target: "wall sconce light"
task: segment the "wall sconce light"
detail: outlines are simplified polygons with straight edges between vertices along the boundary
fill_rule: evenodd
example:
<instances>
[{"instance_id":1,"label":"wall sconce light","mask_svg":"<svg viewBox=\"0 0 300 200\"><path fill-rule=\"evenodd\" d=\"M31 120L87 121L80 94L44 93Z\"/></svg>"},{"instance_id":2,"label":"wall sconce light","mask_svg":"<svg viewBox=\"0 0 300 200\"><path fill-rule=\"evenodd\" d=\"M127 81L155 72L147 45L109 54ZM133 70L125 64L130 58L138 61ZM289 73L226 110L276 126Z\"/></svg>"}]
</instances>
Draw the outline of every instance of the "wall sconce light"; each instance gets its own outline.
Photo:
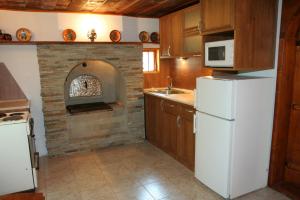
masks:
<instances>
[{"instance_id":1,"label":"wall sconce light","mask_svg":"<svg viewBox=\"0 0 300 200\"><path fill-rule=\"evenodd\" d=\"M88 31L87 36L91 41L92 42L94 42L97 37L97 33L96 33L95 29L90 29L92 30Z\"/></svg>"},{"instance_id":2,"label":"wall sconce light","mask_svg":"<svg viewBox=\"0 0 300 200\"><path fill-rule=\"evenodd\" d=\"M189 58L187 57L179 57L179 60L187 60Z\"/></svg>"}]
</instances>

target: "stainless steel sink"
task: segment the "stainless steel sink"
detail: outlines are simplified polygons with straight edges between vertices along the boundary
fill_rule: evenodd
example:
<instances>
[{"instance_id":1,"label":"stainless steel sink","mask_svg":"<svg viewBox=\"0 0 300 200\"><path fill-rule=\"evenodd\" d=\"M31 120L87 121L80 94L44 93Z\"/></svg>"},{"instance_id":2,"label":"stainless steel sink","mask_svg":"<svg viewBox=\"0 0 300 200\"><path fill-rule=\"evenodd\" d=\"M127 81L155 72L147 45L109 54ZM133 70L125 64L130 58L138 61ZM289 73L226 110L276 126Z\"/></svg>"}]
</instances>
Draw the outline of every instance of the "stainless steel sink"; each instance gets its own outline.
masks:
<instances>
[{"instance_id":1,"label":"stainless steel sink","mask_svg":"<svg viewBox=\"0 0 300 200\"><path fill-rule=\"evenodd\" d=\"M153 90L152 92L157 93L169 95L172 94L184 94L185 92L180 90L172 89L161 89L157 90Z\"/></svg>"}]
</instances>

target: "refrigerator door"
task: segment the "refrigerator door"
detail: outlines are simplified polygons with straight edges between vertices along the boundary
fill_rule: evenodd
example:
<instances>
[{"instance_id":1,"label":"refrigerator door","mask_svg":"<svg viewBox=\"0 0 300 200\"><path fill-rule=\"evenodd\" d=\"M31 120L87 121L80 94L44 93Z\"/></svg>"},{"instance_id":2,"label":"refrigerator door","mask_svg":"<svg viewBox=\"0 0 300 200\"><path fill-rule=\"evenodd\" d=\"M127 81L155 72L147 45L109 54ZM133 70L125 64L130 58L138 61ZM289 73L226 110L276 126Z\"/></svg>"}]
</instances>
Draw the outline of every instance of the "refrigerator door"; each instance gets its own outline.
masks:
<instances>
[{"instance_id":1,"label":"refrigerator door","mask_svg":"<svg viewBox=\"0 0 300 200\"><path fill-rule=\"evenodd\" d=\"M217 193L225 198L229 198L230 167L231 153L231 140L233 129L234 121L225 120L220 118L209 115L199 112L197 112L197 118L196 116L197 124L196 142L195 171L195 177L207 186Z\"/></svg>"},{"instance_id":2,"label":"refrigerator door","mask_svg":"<svg viewBox=\"0 0 300 200\"><path fill-rule=\"evenodd\" d=\"M195 106L198 111L206 113L226 119L234 119L234 81L231 80L217 79L206 77L197 78L197 83L196 102Z\"/></svg>"}]
</instances>

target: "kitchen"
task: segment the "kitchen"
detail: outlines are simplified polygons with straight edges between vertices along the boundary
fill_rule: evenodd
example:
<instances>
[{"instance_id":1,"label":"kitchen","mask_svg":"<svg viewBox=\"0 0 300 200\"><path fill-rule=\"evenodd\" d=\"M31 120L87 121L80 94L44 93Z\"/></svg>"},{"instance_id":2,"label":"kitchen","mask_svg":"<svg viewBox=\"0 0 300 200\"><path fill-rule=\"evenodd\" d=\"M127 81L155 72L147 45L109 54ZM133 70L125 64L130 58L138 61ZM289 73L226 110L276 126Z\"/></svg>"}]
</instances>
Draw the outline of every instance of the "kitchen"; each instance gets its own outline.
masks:
<instances>
[{"instance_id":1,"label":"kitchen","mask_svg":"<svg viewBox=\"0 0 300 200\"><path fill-rule=\"evenodd\" d=\"M297 198L298 177L297 166L297 115L284 118L285 127L293 126L295 131L288 134L277 128L275 122L281 124L282 116L289 116L291 111L279 106L285 101L285 106L291 100L293 92L284 88L293 88L293 79L286 78L285 73L295 74L293 64L287 62L284 56L289 56L282 49L290 34L299 35L287 32L297 25L290 25L298 7L287 1L263 1L240 3L231 0L217 1L188 1L171 4L164 10L163 2L155 2L135 1L126 5L125 0L115 4L108 0L107 2L87 3L81 12L92 11L94 6L99 6L93 12L98 14L57 12L55 3L46 5L4 2L1 6L0 17L4 23L0 27L3 32L13 34L13 41L3 41L0 46L1 50L0 60L8 69L30 102L30 112L34 119L34 128L36 148L40 155L37 193L42 193L48 199L218 199L222 198L279 199ZM259 182L237 195L232 192L234 184L222 184L222 189L227 188L225 195L201 177L210 174L197 159L205 157L205 144L214 144L221 153L225 153L221 146L210 141L198 140L203 145L197 145L199 125L206 120L197 120L196 110L225 119L228 117L210 110L210 104L221 110L226 98L238 99L244 95L237 90L245 81L251 85L253 77L241 81L231 76L272 77L265 84L261 77L259 90L251 91L242 102L248 102L249 106L241 105L241 110L248 114L255 110L259 113L258 117L249 115L243 123L246 127L251 126L257 137L265 135L258 140L249 138L249 149L245 150L251 158L261 156L261 162L257 162L257 172L251 177L260 176ZM13 33L21 27L26 27L32 34L31 41L18 41ZM74 29L76 41L63 42L62 32L67 29ZM231 82L232 86L220 89L209 85L218 82ZM249 175L246 182L251 182L249 166L256 162L249 160L241 160L241 165L248 165L247 171ZM236 110L232 109L228 120L237 122ZM81 86L86 92L78 96L76 86L82 82ZM94 38L95 42L89 42L93 27L98 35ZM111 30L118 34L119 41L115 41L110 36ZM279 90L291 98L280 100ZM273 113L276 93L275 121L273 130ZM296 113L298 107L296 98L292 104ZM123 11L115 9L118 5L127 7ZM231 156L224 158L223 164L232 160ZM292 154L282 155L287 148L291 150ZM208 128L210 134L216 123L207 123L213 126ZM226 127L215 126L227 134ZM268 185L281 193L269 188L256 191ZM200 107L207 97L208 101L204 108ZM215 174L215 163L209 166ZM217 78L196 78L213 75ZM289 64L288 72L281 67ZM89 85L99 85L87 91ZM269 169L270 150L272 155ZM106 69L98 73L96 69ZM105 96L107 90L111 96ZM221 182L221 176L215 180ZM37 9L42 12L31 12ZM150 6L143 11L145 5ZM214 156L209 153L212 161ZM70 111L70 105L74 110Z\"/></svg>"}]
</instances>

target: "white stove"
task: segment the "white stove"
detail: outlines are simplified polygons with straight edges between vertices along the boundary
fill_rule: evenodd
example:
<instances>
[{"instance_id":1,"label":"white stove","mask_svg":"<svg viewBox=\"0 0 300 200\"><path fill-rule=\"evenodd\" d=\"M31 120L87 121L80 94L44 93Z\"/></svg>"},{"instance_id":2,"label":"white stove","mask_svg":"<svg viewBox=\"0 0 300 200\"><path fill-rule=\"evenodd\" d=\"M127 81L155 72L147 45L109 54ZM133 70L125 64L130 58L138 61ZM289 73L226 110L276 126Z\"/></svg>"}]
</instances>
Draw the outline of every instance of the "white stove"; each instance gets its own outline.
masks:
<instances>
[{"instance_id":1,"label":"white stove","mask_svg":"<svg viewBox=\"0 0 300 200\"><path fill-rule=\"evenodd\" d=\"M6 194L24 191L29 190L34 190L37 186L37 176L36 169L38 169L39 155L36 151L35 146L35 136L33 132L33 120L30 115L29 111L23 111L19 112L0 112L0 164L1 168L0 173L0 196Z\"/></svg>"}]
</instances>

